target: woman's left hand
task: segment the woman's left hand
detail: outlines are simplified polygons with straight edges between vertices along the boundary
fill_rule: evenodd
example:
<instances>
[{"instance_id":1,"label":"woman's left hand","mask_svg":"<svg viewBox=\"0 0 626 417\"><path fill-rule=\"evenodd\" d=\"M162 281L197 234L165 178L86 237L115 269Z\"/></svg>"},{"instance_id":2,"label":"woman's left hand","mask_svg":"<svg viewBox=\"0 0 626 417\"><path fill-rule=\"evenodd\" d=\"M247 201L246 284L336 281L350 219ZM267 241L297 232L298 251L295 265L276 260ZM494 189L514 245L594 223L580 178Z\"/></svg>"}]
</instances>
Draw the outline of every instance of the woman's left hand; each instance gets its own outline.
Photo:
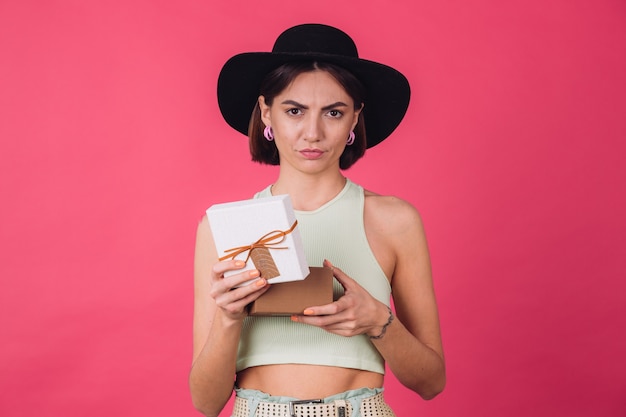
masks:
<instances>
[{"instance_id":1,"label":"woman's left hand","mask_svg":"<svg viewBox=\"0 0 626 417\"><path fill-rule=\"evenodd\" d=\"M389 311L387 306L374 298L360 285L338 268L333 266L329 261L325 259L324 266L331 268L334 276L344 288L344 295L334 302L326 305L309 307L304 311L304 315L291 316L291 320L319 327L329 332L339 335L349 337L362 334L373 336L380 334L382 327L388 321Z\"/></svg>"}]
</instances>

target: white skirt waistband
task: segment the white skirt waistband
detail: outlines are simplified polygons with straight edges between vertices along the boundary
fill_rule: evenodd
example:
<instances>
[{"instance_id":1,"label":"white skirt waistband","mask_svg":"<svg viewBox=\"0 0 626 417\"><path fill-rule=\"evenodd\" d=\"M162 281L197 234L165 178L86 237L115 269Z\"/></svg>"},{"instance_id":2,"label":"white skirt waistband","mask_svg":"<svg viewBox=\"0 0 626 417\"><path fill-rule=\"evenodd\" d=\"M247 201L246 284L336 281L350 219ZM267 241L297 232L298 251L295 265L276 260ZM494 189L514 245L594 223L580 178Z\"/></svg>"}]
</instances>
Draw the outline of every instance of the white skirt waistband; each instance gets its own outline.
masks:
<instances>
[{"instance_id":1,"label":"white skirt waistband","mask_svg":"<svg viewBox=\"0 0 626 417\"><path fill-rule=\"evenodd\" d=\"M384 400L382 389L369 389L365 388L346 392L322 399L313 399L303 400L287 397L274 397L260 391L236 389L237 395L233 410L232 417L396 417L389 406Z\"/></svg>"}]
</instances>

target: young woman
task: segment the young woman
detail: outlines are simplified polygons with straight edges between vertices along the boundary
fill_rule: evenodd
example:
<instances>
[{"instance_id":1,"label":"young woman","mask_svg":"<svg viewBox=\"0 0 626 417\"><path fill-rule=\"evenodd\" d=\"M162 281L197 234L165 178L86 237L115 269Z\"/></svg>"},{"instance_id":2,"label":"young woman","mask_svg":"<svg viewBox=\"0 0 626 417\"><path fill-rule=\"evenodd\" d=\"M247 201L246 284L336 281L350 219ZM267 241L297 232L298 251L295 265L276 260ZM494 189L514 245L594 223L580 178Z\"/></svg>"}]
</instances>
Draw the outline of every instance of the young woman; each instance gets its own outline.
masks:
<instances>
[{"instance_id":1,"label":"young woman","mask_svg":"<svg viewBox=\"0 0 626 417\"><path fill-rule=\"evenodd\" d=\"M292 27L279 36L271 53L245 53L234 56L224 65L218 81L218 99L224 119L235 129L249 136L252 160L280 166L278 179L255 197L290 194L309 265L330 267L337 281L335 301L331 304L307 307L303 315L288 317L248 317L245 307L260 296L271 286L262 278L251 285L237 286L259 276L258 270L243 272L224 278L224 272L243 268L237 260L219 261L206 216L198 225L195 270L194 350L189 383L195 407L207 416L217 416L236 389L234 417L270 416L394 416L381 395L386 363L400 382L427 400L441 392L445 384L445 366L427 245L419 213L404 200L367 191L342 174L370 148L388 137L404 117L411 92L405 76L387 66L359 58L353 40L339 29L323 25L311 24ZM389 308L392 295L395 313Z\"/></svg>"}]
</instances>

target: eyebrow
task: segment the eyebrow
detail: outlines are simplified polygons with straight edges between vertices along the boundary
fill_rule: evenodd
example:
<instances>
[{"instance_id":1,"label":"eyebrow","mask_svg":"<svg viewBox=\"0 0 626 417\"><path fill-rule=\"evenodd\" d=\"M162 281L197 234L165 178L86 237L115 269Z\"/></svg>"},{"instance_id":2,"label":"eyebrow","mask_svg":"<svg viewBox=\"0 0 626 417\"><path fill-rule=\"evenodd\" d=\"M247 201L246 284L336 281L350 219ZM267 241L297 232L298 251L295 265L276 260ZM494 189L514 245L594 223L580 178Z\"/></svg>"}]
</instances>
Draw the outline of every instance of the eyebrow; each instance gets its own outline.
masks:
<instances>
[{"instance_id":1,"label":"eyebrow","mask_svg":"<svg viewBox=\"0 0 626 417\"><path fill-rule=\"evenodd\" d=\"M286 105L292 105L292 106L304 109L308 109L309 107L293 100L286 100L281 103L281 104ZM334 108L341 107L345 107L349 106L345 103L339 101L323 107L322 110L330 110Z\"/></svg>"}]
</instances>

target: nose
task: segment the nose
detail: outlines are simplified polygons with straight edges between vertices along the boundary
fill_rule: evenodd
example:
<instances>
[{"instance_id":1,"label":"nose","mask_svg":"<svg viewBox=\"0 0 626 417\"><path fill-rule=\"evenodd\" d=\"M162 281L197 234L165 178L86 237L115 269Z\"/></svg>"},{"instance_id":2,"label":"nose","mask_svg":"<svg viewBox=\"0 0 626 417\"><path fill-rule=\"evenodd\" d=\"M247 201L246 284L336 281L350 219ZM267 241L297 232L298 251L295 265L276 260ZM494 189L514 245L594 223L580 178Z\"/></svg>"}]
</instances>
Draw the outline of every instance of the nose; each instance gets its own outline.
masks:
<instances>
[{"instance_id":1,"label":"nose","mask_svg":"<svg viewBox=\"0 0 626 417\"><path fill-rule=\"evenodd\" d=\"M323 130L321 120L317 117L310 115L304 122L303 130L304 129L303 135L304 139L308 142L317 142L321 140L323 136Z\"/></svg>"}]
</instances>

